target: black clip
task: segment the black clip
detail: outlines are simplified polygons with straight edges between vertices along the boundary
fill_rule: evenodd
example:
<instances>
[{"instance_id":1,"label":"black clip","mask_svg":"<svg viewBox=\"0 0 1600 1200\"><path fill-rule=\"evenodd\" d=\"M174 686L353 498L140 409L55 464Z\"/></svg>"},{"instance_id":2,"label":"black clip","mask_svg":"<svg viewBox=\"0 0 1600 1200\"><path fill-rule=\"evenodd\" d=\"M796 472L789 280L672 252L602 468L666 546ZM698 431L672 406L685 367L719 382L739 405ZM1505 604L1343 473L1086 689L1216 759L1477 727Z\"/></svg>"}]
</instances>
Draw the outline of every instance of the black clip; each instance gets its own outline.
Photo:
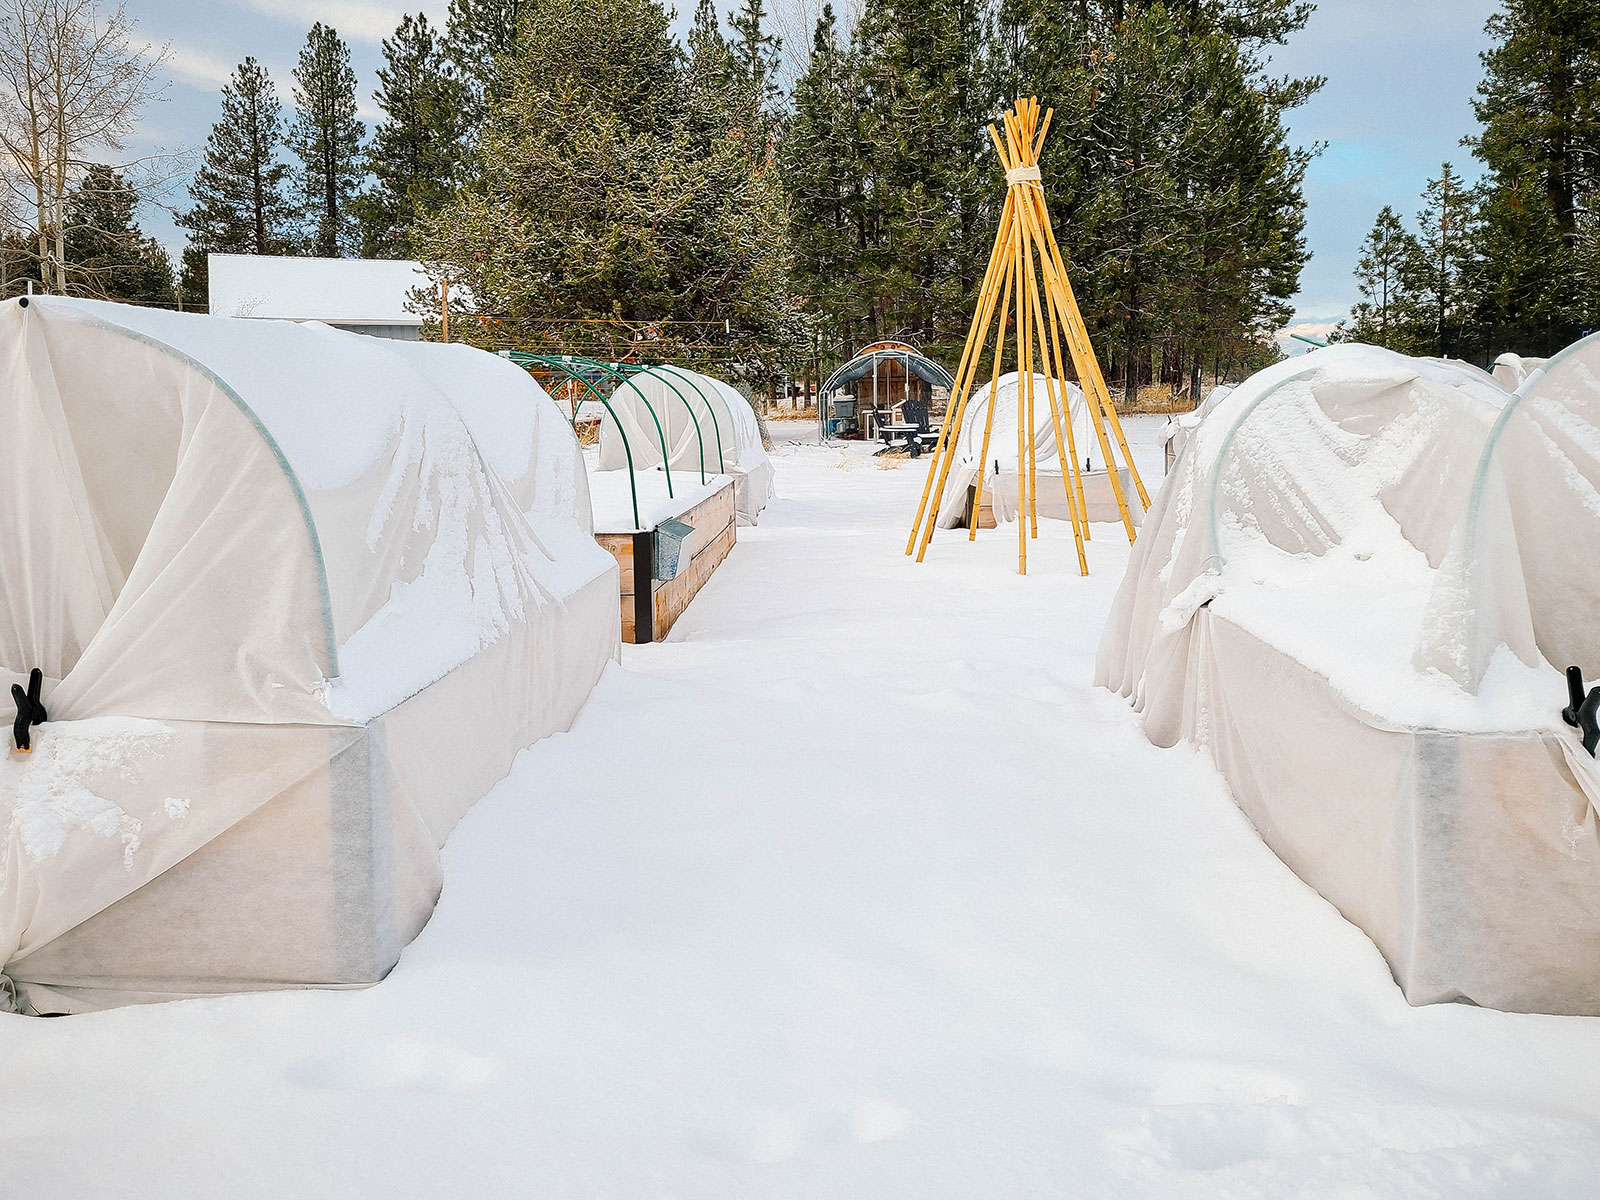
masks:
<instances>
[{"instance_id":1,"label":"black clip","mask_svg":"<svg viewBox=\"0 0 1600 1200\"><path fill-rule=\"evenodd\" d=\"M1581 730L1583 747L1593 758L1600 743L1600 719L1596 719L1600 711L1600 686L1595 687L1585 696L1583 688L1583 680L1580 668L1574 665L1567 668L1566 674L1570 704L1562 710L1563 720L1570 726Z\"/></svg>"},{"instance_id":2,"label":"black clip","mask_svg":"<svg viewBox=\"0 0 1600 1200\"><path fill-rule=\"evenodd\" d=\"M31 752L30 726L43 723L48 720L48 714L41 702L42 671L35 667L30 673L27 691L17 684L12 685L11 692L18 711L13 727L14 741L18 750L25 753Z\"/></svg>"}]
</instances>

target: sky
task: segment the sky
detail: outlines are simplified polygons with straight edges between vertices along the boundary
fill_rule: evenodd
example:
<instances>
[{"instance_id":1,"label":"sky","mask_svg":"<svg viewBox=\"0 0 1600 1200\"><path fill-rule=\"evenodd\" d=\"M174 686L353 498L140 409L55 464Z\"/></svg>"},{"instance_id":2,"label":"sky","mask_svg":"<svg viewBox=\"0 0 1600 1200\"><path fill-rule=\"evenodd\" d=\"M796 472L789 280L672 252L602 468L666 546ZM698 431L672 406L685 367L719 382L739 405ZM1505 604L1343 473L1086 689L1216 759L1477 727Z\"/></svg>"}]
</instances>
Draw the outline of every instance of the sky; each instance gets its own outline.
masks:
<instances>
[{"instance_id":1,"label":"sky","mask_svg":"<svg viewBox=\"0 0 1600 1200\"><path fill-rule=\"evenodd\" d=\"M1478 54L1489 45L1482 28L1496 0L1322 0L1308 26L1274 54L1275 69L1283 73L1327 76L1328 83L1307 105L1289 115L1291 138L1298 145L1326 144L1306 174L1307 240L1312 256L1303 273L1292 329L1316 336L1347 314L1356 297L1353 273L1361 242L1384 203L1409 218L1419 207L1423 186L1448 159L1473 181L1479 169L1459 140L1476 130L1470 101L1482 72ZM138 19L140 37L168 48L171 85L148 113L137 147L199 152L219 111L218 90L239 60L252 54L268 68L287 106L291 96L290 72L312 22L332 24L350 44L362 114L370 121L377 115L372 99L382 42L406 12L422 12L441 25L449 0L127 0L127 12ZM142 216L143 226L176 253L183 236L168 213L152 207ZM799 25L812 0L778 0L796 14L786 25ZM168 201L180 209L187 202L181 188ZM680 0L680 26L693 4Z\"/></svg>"},{"instance_id":2,"label":"sky","mask_svg":"<svg viewBox=\"0 0 1600 1200\"><path fill-rule=\"evenodd\" d=\"M1275 70L1285 74L1326 76L1327 84L1301 109L1289 115L1291 140L1301 146L1326 143L1306 175L1307 243L1312 256L1303 273L1292 329L1318 336L1347 314L1357 298L1353 274L1360 246L1380 209L1388 203L1409 222L1421 206L1421 191L1447 160L1471 183L1482 173L1461 139L1477 131L1471 102L1482 73L1479 53L1490 46L1483 25L1498 5L1494 0L1323 0L1305 29L1274 55Z\"/></svg>"}]
</instances>

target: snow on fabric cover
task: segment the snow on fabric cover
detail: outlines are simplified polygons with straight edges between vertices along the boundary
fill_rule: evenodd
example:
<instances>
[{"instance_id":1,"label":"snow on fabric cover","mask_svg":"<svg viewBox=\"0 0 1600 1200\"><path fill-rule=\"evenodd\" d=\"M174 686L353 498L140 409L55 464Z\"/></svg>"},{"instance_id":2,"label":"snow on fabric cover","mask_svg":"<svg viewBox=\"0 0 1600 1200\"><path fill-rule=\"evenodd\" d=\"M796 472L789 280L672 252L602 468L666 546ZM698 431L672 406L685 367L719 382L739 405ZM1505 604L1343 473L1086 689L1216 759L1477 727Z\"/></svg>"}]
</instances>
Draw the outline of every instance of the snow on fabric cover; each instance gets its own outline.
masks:
<instances>
[{"instance_id":1,"label":"snow on fabric cover","mask_svg":"<svg viewBox=\"0 0 1600 1200\"><path fill-rule=\"evenodd\" d=\"M1597 589L1591 575L1600 541L1591 503L1598 389L1586 351L1521 404L1473 368L1340 345L1276 365L1247 380L1192 429L1137 541L1099 648L1095 681L1130 697L1157 745L1188 738L1210 750L1246 813L1278 855L1375 940L1412 1002L1457 999L1529 1011L1600 1012L1600 834L1594 821L1600 774L1558 716L1566 692L1555 663L1592 650Z\"/></svg>"},{"instance_id":2,"label":"snow on fabric cover","mask_svg":"<svg viewBox=\"0 0 1600 1200\"><path fill-rule=\"evenodd\" d=\"M338 331L317 323L233 320L87 301L35 299L34 311L128 330L156 341L203 365L240 398L276 445L305 495L327 579L338 667L330 698L337 715L357 722L375 715L430 683L498 636L526 603L543 604L563 585L561 561L586 558L581 536L589 532L587 484L565 423L553 404L526 372L472 348L391 342ZM527 522L506 519L519 510Z\"/></svg>"},{"instance_id":3,"label":"snow on fabric cover","mask_svg":"<svg viewBox=\"0 0 1600 1200\"><path fill-rule=\"evenodd\" d=\"M1182 661L1189 620L1203 603L1241 612L1285 614L1275 632L1287 653L1319 654L1318 628L1336 615L1338 588L1361 587L1412 604L1408 627L1389 622L1382 643L1367 642L1359 668L1341 647L1325 656L1331 668L1350 664L1343 680L1354 700L1393 705L1392 679L1370 690L1364 682L1373 657L1408 668L1420 632L1422 607L1470 487L1482 444L1506 396L1466 372L1364 346L1336 346L1265 369L1229 393L1194 429L1148 514L1100 648L1100 672L1112 686L1129 689L1146 712L1153 737L1168 739L1178 700L1158 694L1167 673L1151 664ZM1407 698L1429 709L1431 681L1419 677L1406 689ZM1283 624L1303 617L1303 629Z\"/></svg>"},{"instance_id":4,"label":"snow on fabric cover","mask_svg":"<svg viewBox=\"0 0 1600 1200\"><path fill-rule=\"evenodd\" d=\"M1496 383L1508 391L1515 391L1536 371L1543 367L1548 359L1533 357L1525 357L1512 352L1507 352L1500 355L1493 364L1492 375Z\"/></svg>"},{"instance_id":5,"label":"snow on fabric cover","mask_svg":"<svg viewBox=\"0 0 1600 1200\"><path fill-rule=\"evenodd\" d=\"M417 931L436 891L437 847L463 809L504 771L518 748L568 723L616 645L615 565L589 536L588 495L576 441L555 407L523 373L466 348L393 345L315 325L243 321L42 297L0 306L0 416L11 433L0 452L0 685L42 668L50 721L36 729L34 753L0 759L0 962L27 995L45 964L105 997L307 982L373 982L382 952L353 967L349 949L366 937L396 948ZM159 876L170 893L194 875L189 856L262 835L257 810L299 805L325 823L330 797L337 810L325 867L349 883L378 868L375 846L351 851L351 832L389 822L386 835L413 846L390 902L366 886L358 907L301 915L329 931L315 963L295 958L320 932L287 942L276 965L243 967L227 953L271 942L240 929L176 959L137 987L118 971L180 926L166 909L99 948L112 962L82 952L100 912L150 906L135 893ZM201 911L247 925L261 898L235 877ZM499 707L466 731L443 709L470 685ZM430 762L449 744L455 767L440 778ZM402 740L373 736L389 725L411 729ZM196 912L194 896L171 895L179 911ZM284 931L297 926L284 912L265 912ZM330 893L313 886L296 904Z\"/></svg>"},{"instance_id":6,"label":"snow on fabric cover","mask_svg":"<svg viewBox=\"0 0 1600 1200\"><path fill-rule=\"evenodd\" d=\"M1543 365L1537 375L1526 376L1486 439L1451 550L1429 603L1427 621L1416 656L1417 667L1439 671L1469 691L1478 691L1496 656L1506 647L1525 665L1580 665L1588 676L1600 674L1600 625L1595 597L1600 597L1600 334L1579 342Z\"/></svg>"}]
</instances>

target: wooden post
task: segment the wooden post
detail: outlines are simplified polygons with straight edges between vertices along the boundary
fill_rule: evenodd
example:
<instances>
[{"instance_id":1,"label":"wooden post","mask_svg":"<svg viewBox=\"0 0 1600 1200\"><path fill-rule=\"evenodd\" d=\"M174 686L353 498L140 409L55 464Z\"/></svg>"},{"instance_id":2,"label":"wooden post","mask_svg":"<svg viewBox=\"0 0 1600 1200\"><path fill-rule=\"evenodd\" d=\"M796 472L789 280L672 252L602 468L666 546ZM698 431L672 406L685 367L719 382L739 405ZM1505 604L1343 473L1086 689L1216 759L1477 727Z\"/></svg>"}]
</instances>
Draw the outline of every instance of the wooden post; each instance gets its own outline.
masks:
<instances>
[{"instance_id":1,"label":"wooden post","mask_svg":"<svg viewBox=\"0 0 1600 1200\"><path fill-rule=\"evenodd\" d=\"M447 278L441 281L442 338L445 343L449 343L449 317L448 298L449 282Z\"/></svg>"}]
</instances>

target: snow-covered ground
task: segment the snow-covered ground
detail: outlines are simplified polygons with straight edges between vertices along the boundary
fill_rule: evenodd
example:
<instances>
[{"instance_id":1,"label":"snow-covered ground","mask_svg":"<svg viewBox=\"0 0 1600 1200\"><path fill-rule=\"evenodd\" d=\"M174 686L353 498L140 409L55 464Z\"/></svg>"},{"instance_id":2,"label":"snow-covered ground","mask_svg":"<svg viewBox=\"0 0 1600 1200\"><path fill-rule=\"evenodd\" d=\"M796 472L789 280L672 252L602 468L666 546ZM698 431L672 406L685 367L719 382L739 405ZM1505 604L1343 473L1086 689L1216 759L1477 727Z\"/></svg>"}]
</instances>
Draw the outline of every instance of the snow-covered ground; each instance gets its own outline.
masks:
<instances>
[{"instance_id":1,"label":"snow-covered ground","mask_svg":"<svg viewBox=\"0 0 1600 1200\"><path fill-rule=\"evenodd\" d=\"M570 733L536 746L451 837L439 912L385 984L363 992L243 996L52 1020L0 1017L0 1197L378 1196L389 1197L1326 1197L1589 1196L1600 1182L1600 1020L1515 1016L1461 1006L1408 1008L1373 946L1279 863L1242 818L1203 757L1149 746L1128 706L1089 685L1094 646L1128 552L1116 527L1096 527L1088 579L1078 578L1066 528L1049 523L1017 578L1014 530L941 533L921 567L901 556L925 468L871 459L871 446L794 445L776 428L779 495L662 644L626 649ZM1159 480L1158 420L1140 426L1147 477Z\"/></svg>"}]
</instances>

